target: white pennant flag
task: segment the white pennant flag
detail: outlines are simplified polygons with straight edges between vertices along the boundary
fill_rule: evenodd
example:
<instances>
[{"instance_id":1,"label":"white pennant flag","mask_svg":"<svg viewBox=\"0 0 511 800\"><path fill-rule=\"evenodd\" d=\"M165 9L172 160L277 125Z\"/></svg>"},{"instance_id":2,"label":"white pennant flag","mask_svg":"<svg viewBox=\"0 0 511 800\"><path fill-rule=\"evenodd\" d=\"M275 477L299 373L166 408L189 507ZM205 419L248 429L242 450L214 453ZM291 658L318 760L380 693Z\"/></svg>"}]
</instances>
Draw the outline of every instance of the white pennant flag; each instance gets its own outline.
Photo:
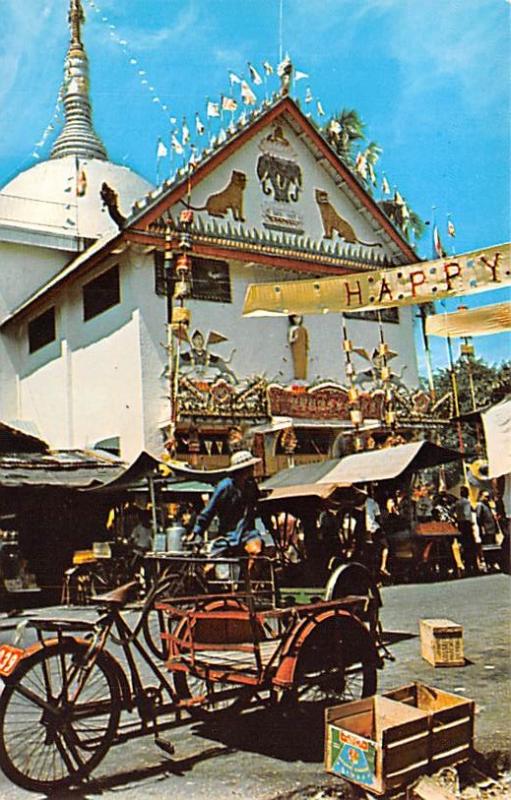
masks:
<instances>
[{"instance_id":1,"label":"white pennant flag","mask_svg":"<svg viewBox=\"0 0 511 800\"><path fill-rule=\"evenodd\" d=\"M281 61L277 67L277 74L280 78L281 77L286 73L287 69L291 66L291 62L290 58L288 54L286 54L285 58Z\"/></svg>"},{"instance_id":2,"label":"white pennant flag","mask_svg":"<svg viewBox=\"0 0 511 800\"><path fill-rule=\"evenodd\" d=\"M323 116L325 115L325 112L320 101L318 99L317 104L317 109L318 115Z\"/></svg>"},{"instance_id":3,"label":"white pennant flag","mask_svg":"<svg viewBox=\"0 0 511 800\"><path fill-rule=\"evenodd\" d=\"M161 139L158 140L157 151L157 159L166 158L168 154L168 150L166 146Z\"/></svg>"},{"instance_id":4,"label":"white pennant flag","mask_svg":"<svg viewBox=\"0 0 511 800\"><path fill-rule=\"evenodd\" d=\"M382 193L385 195L390 195L391 191L390 186L386 177L387 176L383 176L382 183Z\"/></svg>"},{"instance_id":5,"label":"white pennant flag","mask_svg":"<svg viewBox=\"0 0 511 800\"><path fill-rule=\"evenodd\" d=\"M297 70L295 73L294 77L295 81L298 81L309 77L309 74L306 73L302 71Z\"/></svg>"},{"instance_id":6,"label":"white pennant flag","mask_svg":"<svg viewBox=\"0 0 511 800\"><path fill-rule=\"evenodd\" d=\"M182 130L182 144L185 145L190 141L190 132L185 117L183 117Z\"/></svg>"},{"instance_id":7,"label":"white pennant flag","mask_svg":"<svg viewBox=\"0 0 511 800\"><path fill-rule=\"evenodd\" d=\"M196 148L192 145L191 146L191 154L189 159L188 162L189 167L193 170L197 167L198 161L198 156Z\"/></svg>"},{"instance_id":8,"label":"white pennant flag","mask_svg":"<svg viewBox=\"0 0 511 800\"><path fill-rule=\"evenodd\" d=\"M235 84L241 84L242 82L240 77L235 73L231 71L230 73L229 71L229 80L232 87Z\"/></svg>"},{"instance_id":9,"label":"white pennant flag","mask_svg":"<svg viewBox=\"0 0 511 800\"><path fill-rule=\"evenodd\" d=\"M197 113L196 112L195 119L196 131L199 136L202 136L205 132L205 127L200 118L199 114Z\"/></svg>"},{"instance_id":10,"label":"white pennant flag","mask_svg":"<svg viewBox=\"0 0 511 800\"><path fill-rule=\"evenodd\" d=\"M249 61L248 66L250 75L252 82L256 85L260 85L264 82L263 81L261 77L253 65L251 65Z\"/></svg>"},{"instance_id":11,"label":"white pennant flag","mask_svg":"<svg viewBox=\"0 0 511 800\"><path fill-rule=\"evenodd\" d=\"M309 86L306 91L305 98L305 103L309 103L312 102L313 98L313 95Z\"/></svg>"},{"instance_id":12,"label":"white pennant flag","mask_svg":"<svg viewBox=\"0 0 511 800\"><path fill-rule=\"evenodd\" d=\"M371 183L375 186L377 185L377 180L373 165L369 160L367 163L367 167Z\"/></svg>"},{"instance_id":13,"label":"white pennant flag","mask_svg":"<svg viewBox=\"0 0 511 800\"><path fill-rule=\"evenodd\" d=\"M368 166L366 157L364 153L359 152L356 157L355 166L355 170L362 178L367 179L367 172Z\"/></svg>"},{"instance_id":14,"label":"white pennant flag","mask_svg":"<svg viewBox=\"0 0 511 800\"><path fill-rule=\"evenodd\" d=\"M241 83L241 95L243 100L246 105L255 105L256 101L256 96L251 89L248 84L244 79Z\"/></svg>"},{"instance_id":15,"label":"white pennant flag","mask_svg":"<svg viewBox=\"0 0 511 800\"><path fill-rule=\"evenodd\" d=\"M216 117L220 117L220 112L219 103L208 101L207 106L207 116L211 118Z\"/></svg>"},{"instance_id":16,"label":"white pennant flag","mask_svg":"<svg viewBox=\"0 0 511 800\"><path fill-rule=\"evenodd\" d=\"M222 144L227 140L227 136L225 130L221 128L218 134L217 140L217 144Z\"/></svg>"},{"instance_id":17,"label":"white pennant flag","mask_svg":"<svg viewBox=\"0 0 511 800\"><path fill-rule=\"evenodd\" d=\"M172 135L171 142L171 146L173 150L176 154L181 155L184 153L184 149L182 145L179 141L176 136L176 135L175 131Z\"/></svg>"},{"instance_id":18,"label":"white pennant flag","mask_svg":"<svg viewBox=\"0 0 511 800\"><path fill-rule=\"evenodd\" d=\"M266 75L272 75L274 70L273 69L272 65L267 61L266 60L263 64L263 68L265 72Z\"/></svg>"},{"instance_id":19,"label":"white pennant flag","mask_svg":"<svg viewBox=\"0 0 511 800\"><path fill-rule=\"evenodd\" d=\"M230 97L222 96L222 110L227 111L233 112L237 110L238 104L235 99Z\"/></svg>"}]
</instances>

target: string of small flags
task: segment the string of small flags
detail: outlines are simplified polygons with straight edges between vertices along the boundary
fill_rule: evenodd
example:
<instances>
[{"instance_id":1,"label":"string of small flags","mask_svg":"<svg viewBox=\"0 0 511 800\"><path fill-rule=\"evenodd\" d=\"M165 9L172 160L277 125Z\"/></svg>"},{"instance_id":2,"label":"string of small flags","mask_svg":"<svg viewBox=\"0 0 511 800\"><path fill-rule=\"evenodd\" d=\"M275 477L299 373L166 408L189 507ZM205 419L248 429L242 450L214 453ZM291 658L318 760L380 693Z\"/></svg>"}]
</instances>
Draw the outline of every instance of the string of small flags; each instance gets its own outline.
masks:
<instances>
[{"instance_id":1,"label":"string of small flags","mask_svg":"<svg viewBox=\"0 0 511 800\"><path fill-rule=\"evenodd\" d=\"M131 68L134 69L139 80L140 86L149 93L152 103L159 107L171 125L175 124L177 119L172 113L167 103L162 100L159 93L151 81L146 70L138 57L137 59L130 48L129 41L119 33L117 27L106 14L95 0L87 0L89 6L98 16L100 20L108 29L109 36L113 42L119 45Z\"/></svg>"},{"instance_id":2,"label":"string of small flags","mask_svg":"<svg viewBox=\"0 0 511 800\"><path fill-rule=\"evenodd\" d=\"M31 156L37 160L41 159L41 152L45 147L52 134L58 127L62 120L62 105L61 98L62 88L59 92L50 122L45 129L40 138L35 144L32 151Z\"/></svg>"},{"instance_id":3,"label":"string of small flags","mask_svg":"<svg viewBox=\"0 0 511 800\"><path fill-rule=\"evenodd\" d=\"M162 138L158 138L156 150L157 178L159 182L162 160L170 156L171 163L175 155L182 160L182 168L194 168L198 160L198 152L201 139L208 136L206 147L212 149L226 141L228 136L233 134L248 121L249 115L259 101L256 92L262 89L265 95L263 103L269 104L269 81L272 76L282 77L284 66L292 64L288 56L275 68L267 59L259 67L247 61L247 77L232 70L228 71L229 92L216 99L206 98L204 113L196 112L194 118L194 129L193 136L197 142L191 142L192 134L185 117L180 130L177 126L170 132L170 152ZM295 83L308 78L308 73L295 69L293 77ZM325 112L319 100L317 100L317 114L323 116ZM241 112L235 121L235 115L241 108Z\"/></svg>"}]
</instances>

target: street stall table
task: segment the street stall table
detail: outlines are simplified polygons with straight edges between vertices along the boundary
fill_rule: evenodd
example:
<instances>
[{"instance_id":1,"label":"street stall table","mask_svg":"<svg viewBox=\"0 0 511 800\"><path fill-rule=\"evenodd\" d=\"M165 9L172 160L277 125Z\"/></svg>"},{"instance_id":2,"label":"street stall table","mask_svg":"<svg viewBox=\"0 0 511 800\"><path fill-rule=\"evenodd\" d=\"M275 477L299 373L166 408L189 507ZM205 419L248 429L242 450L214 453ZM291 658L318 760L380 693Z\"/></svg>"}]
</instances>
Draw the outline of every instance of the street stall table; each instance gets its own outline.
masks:
<instances>
[{"instance_id":1,"label":"street stall table","mask_svg":"<svg viewBox=\"0 0 511 800\"><path fill-rule=\"evenodd\" d=\"M458 530L451 522L431 520L427 522L416 523L415 530L415 539L418 544L418 571L431 579L438 578L456 577L463 569L458 541L460 535Z\"/></svg>"}]
</instances>

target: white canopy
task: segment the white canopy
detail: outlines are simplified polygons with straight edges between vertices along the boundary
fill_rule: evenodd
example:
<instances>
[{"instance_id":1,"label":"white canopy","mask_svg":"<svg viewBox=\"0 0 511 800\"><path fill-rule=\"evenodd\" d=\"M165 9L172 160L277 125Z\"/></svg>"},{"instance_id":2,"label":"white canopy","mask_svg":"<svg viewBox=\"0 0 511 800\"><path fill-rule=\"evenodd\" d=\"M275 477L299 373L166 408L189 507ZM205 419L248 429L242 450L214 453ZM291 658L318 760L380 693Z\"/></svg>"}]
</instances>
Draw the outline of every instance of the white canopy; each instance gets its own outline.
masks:
<instances>
[{"instance_id":1,"label":"white canopy","mask_svg":"<svg viewBox=\"0 0 511 800\"><path fill-rule=\"evenodd\" d=\"M444 337L466 337L490 335L511 331L511 303L500 303L498 304L476 308L459 310L451 313L431 315L426 320L426 334Z\"/></svg>"}]
</instances>

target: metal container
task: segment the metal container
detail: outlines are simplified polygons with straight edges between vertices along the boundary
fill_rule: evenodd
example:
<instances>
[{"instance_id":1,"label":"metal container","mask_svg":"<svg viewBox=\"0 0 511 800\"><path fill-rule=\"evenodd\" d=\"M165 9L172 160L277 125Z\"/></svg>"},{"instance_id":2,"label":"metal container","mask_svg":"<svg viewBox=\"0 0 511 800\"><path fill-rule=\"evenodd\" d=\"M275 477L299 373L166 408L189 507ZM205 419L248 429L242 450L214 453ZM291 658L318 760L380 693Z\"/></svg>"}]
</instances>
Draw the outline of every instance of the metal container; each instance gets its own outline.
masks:
<instances>
[{"instance_id":1,"label":"metal container","mask_svg":"<svg viewBox=\"0 0 511 800\"><path fill-rule=\"evenodd\" d=\"M186 529L178 523L174 523L174 524L166 528L167 542L167 551L179 553L183 551L183 538L186 534Z\"/></svg>"}]
</instances>

